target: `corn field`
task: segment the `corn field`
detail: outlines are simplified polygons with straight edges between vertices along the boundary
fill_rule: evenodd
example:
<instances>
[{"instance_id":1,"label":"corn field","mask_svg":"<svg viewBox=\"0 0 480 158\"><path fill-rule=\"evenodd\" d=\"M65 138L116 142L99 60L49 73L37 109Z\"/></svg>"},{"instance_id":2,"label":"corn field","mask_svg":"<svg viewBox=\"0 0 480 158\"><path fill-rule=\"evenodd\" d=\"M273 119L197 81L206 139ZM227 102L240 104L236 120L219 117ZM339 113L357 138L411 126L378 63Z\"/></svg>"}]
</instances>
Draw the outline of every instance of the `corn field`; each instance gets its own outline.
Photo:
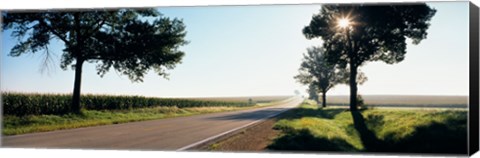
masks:
<instances>
[{"instance_id":1,"label":"corn field","mask_svg":"<svg viewBox=\"0 0 480 158\"><path fill-rule=\"evenodd\" d=\"M232 106L254 106L247 101L249 100L232 102L233 101L222 101L214 100L216 101L189 99L167 98L161 98L137 96L122 96L100 95L81 95L81 104L84 109L93 110L120 110L161 106L171 107L175 106L180 108L189 107L199 107ZM71 112L71 94L37 94L15 93L2 93L2 106L4 115L13 115L17 116L51 114L66 114Z\"/></svg>"}]
</instances>

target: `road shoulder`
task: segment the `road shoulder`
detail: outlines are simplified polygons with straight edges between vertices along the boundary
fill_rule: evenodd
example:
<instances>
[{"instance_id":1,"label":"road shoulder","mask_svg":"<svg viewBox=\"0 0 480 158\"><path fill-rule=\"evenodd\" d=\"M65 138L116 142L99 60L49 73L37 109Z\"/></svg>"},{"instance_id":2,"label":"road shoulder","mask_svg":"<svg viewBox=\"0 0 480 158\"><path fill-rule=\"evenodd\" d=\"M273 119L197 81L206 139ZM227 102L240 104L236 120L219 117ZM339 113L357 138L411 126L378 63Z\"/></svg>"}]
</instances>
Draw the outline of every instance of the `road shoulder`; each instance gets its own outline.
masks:
<instances>
[{"instance_id":1,"label":"road shoulder","mask_svg":"<svg viewBox=\"0 0 480 158\"><path fill-rule=\"evenodd\" d=\"M229 134L225 135L221 137L194 147L192 150L205 151L238 151L259 152L267 150L267 146L271 144L275 138L276 138L282 133L278 130L272 129L277 121L282 118L282 116L289 112L289 110L279 115L266 120Z\"/></svg>"}]
</instances>

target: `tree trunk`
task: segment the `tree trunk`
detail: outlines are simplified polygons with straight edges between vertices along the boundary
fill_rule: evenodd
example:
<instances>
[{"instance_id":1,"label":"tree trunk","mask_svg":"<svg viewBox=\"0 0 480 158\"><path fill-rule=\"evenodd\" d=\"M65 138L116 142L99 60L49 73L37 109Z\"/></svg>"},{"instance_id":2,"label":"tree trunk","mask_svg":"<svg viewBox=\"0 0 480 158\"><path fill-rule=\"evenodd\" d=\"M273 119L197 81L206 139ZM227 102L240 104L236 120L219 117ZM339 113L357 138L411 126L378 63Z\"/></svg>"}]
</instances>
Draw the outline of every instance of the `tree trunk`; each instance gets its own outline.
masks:
<instances>
[{"instance_id":1,"label":"tree trunk","mask_svg":"<svg viewBox=\"0 0 480 158\"><path fill-rule=\"evenodd\" d=\"M357 105L357 85L356 80L357 72L357 68L358 67L354 66L353 62L350 62L350 70L351 68L350 76L350 83L349 81L350 87L350 110L352 111L356 111L358 110Z\"/></svg>"},{"instance_id":2,"label":"tree trunk","mask_svg":"<svg viewBox=\"0 0 480 158\"><path fill-rule=\"evenodd\" d=\"M80 61L78 58L75 67L75 72L74 87L72 101L72 111L77 114L80 113L81 106L80 103L80 99L81 81L82 69L83 63L84 61L80 59Z\"/></svg>"},{"instance_id":3,"label":"tree trunk","mask_svg":"<svg viewBox=\"0 0 480 158\"><path fill-rule=\"evenodd\" d=\"M75 71L74 87L72 99L72 111L75 113L79 114L81 109L80 99L81 91L81 82L82 68L84 60L82 57L81 50L84 50L81 48L83 45L83 41L81 36L80 25L80 12L75 12L74 15L74 28L75 30L73 35L77 43L74 48L73 55L76 58Z\"/></svg>"},{"instance_id":4,"label":"tree trunk","mask_svg":"<svg viewBox=\"0 0 480 158\"><path fill-rule=\"evenodd\" d=\"M326 93L324 93L326 92L322 93L322 107L324 107L325 109L326 105Z\"/></svg>"},{"instance_id":5,"label":"tree trunk","mask_svg":"<svg viewBox=\"0 0 480 158\"><path fill-rule=\"evenodd\" d=\"M350 110L352 111L356 111L358 110L357 105L357 84L356 80L357 72L357 66L355 63L355 53L354 55L355 50L352 42L350 38L349 30L348 29L346 30L347 42L349 47L348 51L349 49L348 55L350 59L349 63L350 69L350 78L349 82L350 88Z\"/></svg>"}]
</instances>

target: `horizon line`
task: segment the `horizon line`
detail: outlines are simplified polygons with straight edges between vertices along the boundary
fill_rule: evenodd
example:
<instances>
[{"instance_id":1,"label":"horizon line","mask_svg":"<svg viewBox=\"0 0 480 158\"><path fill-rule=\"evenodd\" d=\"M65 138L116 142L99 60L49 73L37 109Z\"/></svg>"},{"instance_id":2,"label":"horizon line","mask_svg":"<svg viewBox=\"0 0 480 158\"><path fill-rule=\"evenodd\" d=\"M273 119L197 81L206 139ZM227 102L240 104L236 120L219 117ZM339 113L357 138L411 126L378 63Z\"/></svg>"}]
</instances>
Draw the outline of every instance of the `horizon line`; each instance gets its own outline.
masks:
<instances>
[{"instance_id":1,"label":"horizon line","mask_svg":"<svg viewBox=\"0 0 480 158\"><path fill-rule=\"evenodd\" d=\"M295 96L295 94L281 94L249 95L215 95L199 96L201 95L195 96L167 96L169 95L163 96L144 95L132 94L124 94L102 93L83 93L80 95L102 95L123 96L142 96L147 97L168 98L210 98L217 97L221 98L232 97L262 97L291 96ZM469 97L469 94L359 94L362 96L462 96ZM35 94L64 94L73 94L70 92L34 92L18 91L4 90L0 90L1 93L14 93ZM348 94L337 94L329 95L327 92L327 97L330 96L351 96ZM308 96L308 94L307 93L303 93L298 96Z\"/></svg>"}]
</instances>

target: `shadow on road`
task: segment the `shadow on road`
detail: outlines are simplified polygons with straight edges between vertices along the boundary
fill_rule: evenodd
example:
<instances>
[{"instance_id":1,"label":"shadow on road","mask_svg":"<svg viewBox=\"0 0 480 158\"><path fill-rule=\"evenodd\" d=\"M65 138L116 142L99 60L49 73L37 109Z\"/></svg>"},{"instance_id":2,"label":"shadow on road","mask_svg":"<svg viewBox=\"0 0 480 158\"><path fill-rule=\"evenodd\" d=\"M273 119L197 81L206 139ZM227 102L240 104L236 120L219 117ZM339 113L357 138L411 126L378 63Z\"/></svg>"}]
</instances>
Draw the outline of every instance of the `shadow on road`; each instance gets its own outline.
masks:
<instances>
[{"instance_id":1,"label":"shadow on road","mask_svg":"<svg viewBox=\"0 0 480 158\"><path fill-rule=\"evenodd\" d=\"M258 120L267 117L285 110L285 108L271 108L267 109L249 112L243 112L238 114L223 116L209 118L209 119L218 120Z\"/></svg>"}]
</instances>

